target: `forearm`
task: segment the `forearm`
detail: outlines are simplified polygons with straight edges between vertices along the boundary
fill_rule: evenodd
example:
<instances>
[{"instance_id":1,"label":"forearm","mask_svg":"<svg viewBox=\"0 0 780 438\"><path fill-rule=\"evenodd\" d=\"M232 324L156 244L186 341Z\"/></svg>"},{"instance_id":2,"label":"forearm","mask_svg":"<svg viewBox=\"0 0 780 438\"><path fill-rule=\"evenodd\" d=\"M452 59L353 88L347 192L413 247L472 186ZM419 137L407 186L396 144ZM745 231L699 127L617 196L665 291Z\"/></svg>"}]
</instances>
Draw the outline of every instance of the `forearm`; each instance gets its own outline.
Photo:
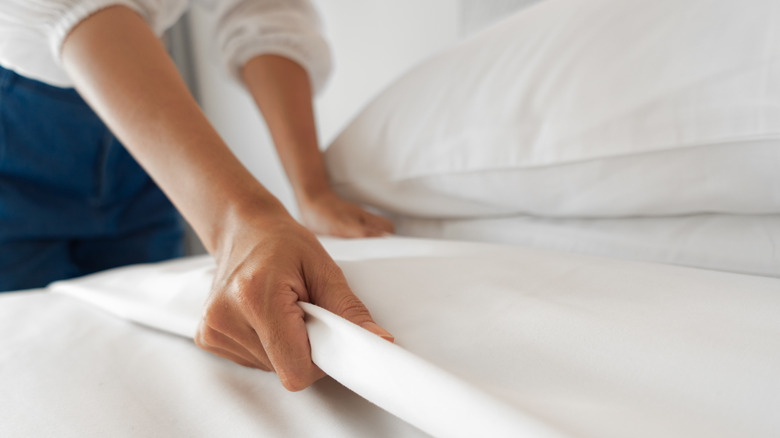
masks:
<instances>
[{"instance_id":1,"label":"forearm","mask_svg":"<svg viewBox=\"0 0 780 438\"><path fill-rule=\"evenodd\" d=\"M161 43L141 18L128 8L119 6L103 9L79 24L68 36L62 48L63 64L79 91L190 222L210 252L216 252L234 216L244 214L241 209L278 212L283 209L278 201L257 182L235 157L206 119L189 92Z\"/></svg>"},{"instance_id":2,"label":"forearm","mask_svg":"<svg viewBox=\"0 0 780 438\"><path fill-rule=\"evenodd\" d=\"M318 144L315 122L312 105L312 94L310 82L306 71L294 61L275 55L262 55L249 60L242 70L242 77L264 117L279 156L299 203L315 198L330 189L327 173Z\"/></svg>"},{"instance_id":3,"label":"forearm","mask_svg":"<svg viewBox=\"0 0 780 438\"><path fill-rule=\"evenodd\" d=\"M261 55L250 60L242 70L242 77L254 98L265 119L278 153L295 193L303 223L315 233L343 237L364 237L379 236L393 232L393 224L386 219L367 212L357 205L344 200L332 190L322 155L319 149L313 112L311 87L307 72L298 64L288 59L273 55Z\"/></svg>"}]
</instances>

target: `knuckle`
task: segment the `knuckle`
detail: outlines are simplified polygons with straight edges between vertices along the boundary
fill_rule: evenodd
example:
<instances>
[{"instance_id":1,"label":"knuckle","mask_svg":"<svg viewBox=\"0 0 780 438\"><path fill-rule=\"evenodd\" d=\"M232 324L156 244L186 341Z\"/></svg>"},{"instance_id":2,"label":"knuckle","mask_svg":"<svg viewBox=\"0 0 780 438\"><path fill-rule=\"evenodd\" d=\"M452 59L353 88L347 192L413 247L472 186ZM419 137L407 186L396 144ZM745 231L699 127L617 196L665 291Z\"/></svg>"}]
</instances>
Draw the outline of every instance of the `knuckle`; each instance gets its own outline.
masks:
<instances>
[{"instance_id":1,"label":"knuckle","mask_svg":"<svg viewBox=\"0 0 780 438\"><path fill-rule=\"evenodd\" d=\"M230 327L230 315L232 307L222 291L217 291L212 293L209 299L206 303L203 310L201 327L203 332L208 331L205 329L215 329L219 331L224 331Z\"/></svg>"},{"instance_id":2,"label":"knuckle","mask_svg":"<svg viewBox=\"0 0 780 438\"><path fill-rule=\"evenodd\" d=\"M248 272L243 272L235 277L231 283L231 294L238 304L242 305L256 298L256 294L253 292L258 288L263 274L253 270Z\"/></svg>"},{"instance_id":3,"label":"knuckle","mask_svg":"<svg viewBox=\"0 0 780 438\"><path fill-rule=\"evenodd\" d=\"M277 275L257 271L250 275L244 276L236 282L234 289L235 300L238 307L242 310L262 315L272 311L278 306L278 300L280 293L297 290L296 285L293 280L285 276Z\"/></svg>"},{"instance_id":4,"label":"knuckle","mask_svg":"<svg viewBox=\"0 0 780 438\"><path fill-rule=\"evenodd\" d=\"M336 308L337 313L346 318L352 321L365 318L371 318L368 310L361 300L352 294L348 294L340 298L337 303Z\"/></svg>"},{"instance_id":5,"label":"knuckle","mask_svg":"<svg viewBox=\"0 0 780 438\"><path fill-rule=\"evenodd\" d=\"M207 336L211 336L212 332L216 330L219 331L224 331L228 329L225 316L219 311L207 310L202 317L202 321L201 338L207 341Z\"/></svg>"},{"instance_id":6,"label":"knuckle","mask_svg":"<svg viewBox=\"0 0 780 438\"><path fill-rule=\"evenodd\" d=\"M232 333L235 327L240 325L241 315L247 312L258 312L266 307L265 294L261 293L263 289L262 284L263 274L257 271L242 273L233 277L226 286L213 291L209 300L205 305L202 319L205 324L222 333Z\"/></svg>"}]
</instances>

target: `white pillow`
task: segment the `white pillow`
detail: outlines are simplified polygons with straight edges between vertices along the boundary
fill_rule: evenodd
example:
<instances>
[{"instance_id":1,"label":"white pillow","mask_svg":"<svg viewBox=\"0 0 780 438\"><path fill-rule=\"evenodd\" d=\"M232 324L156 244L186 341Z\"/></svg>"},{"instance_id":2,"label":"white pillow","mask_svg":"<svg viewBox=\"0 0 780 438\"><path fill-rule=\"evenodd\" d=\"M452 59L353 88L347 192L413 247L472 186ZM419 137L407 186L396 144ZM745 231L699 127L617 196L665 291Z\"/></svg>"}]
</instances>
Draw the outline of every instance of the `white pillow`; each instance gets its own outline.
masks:
<instances>
[{"instance_id":1,"label":"white pillow","mask_svg":"<svg viewBox=\"0 0 780 438\"><path fill-rule=\"evenodd\" d=\"M425 61L387 88L344 130L325 153L333 184L343 195L394 213L433 217L463 217L522 214L568 217L609 217L717 212L751 214L780 212L780 8L777 0L546 0Z\"/></svg>"}]
</instances>

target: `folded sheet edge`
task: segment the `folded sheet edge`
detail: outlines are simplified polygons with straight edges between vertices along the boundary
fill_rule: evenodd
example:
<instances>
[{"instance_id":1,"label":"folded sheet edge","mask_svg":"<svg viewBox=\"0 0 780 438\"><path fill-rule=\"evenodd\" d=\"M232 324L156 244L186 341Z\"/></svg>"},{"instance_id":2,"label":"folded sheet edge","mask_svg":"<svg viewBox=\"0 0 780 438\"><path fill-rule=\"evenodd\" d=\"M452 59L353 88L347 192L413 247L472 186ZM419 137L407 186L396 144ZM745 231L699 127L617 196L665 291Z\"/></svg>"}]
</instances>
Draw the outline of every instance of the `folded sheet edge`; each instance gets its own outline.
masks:
<instances>
[{"instance_id":1,"label":"folded sheet edge","mask_svg":"<svg viewBox=\"0 0 780 438\"><path fill-rule=\"evenodd\" d=\"M309 303L299 303L306 313L306 323L312 351L312 360L325 372L348 388L380 407L426 432L436 437L473 437L477 436L508 437L559 438L564 437L541 422L416 355L365 330L324 309Z\"/></svg>"}]
</instances>

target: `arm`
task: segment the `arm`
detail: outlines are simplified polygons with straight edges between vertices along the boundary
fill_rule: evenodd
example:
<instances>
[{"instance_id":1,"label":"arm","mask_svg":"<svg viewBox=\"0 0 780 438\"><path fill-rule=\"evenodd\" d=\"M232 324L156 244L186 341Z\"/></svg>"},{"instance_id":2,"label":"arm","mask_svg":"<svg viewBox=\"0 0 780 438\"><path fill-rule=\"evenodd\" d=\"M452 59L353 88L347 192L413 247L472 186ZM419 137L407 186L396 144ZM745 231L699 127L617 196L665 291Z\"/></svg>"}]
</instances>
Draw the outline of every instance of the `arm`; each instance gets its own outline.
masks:
<instances>
[{"instance_id":1,"label":"arm","mask_svg":"<svg viewBox=\"0 0 780 438\"><path fill-rule=\"evenodd\" d=\"M312 94L309 77L303 67L288 59L274 55L262 55L252 58L242 69L241 75L266 121L278 153L294 191L304 224L316 233L347 237L360 237L379 236L393 232L393 224L385 218L368 213L358 206L339 197L330 187L326 170L318 144L312 105Z\"/></svg>"},{"instance_id":2,"label":"arm","mask_svg":"<svg viewBox=\"0 0 780 438\"><path fill-rule=\"evenodd\" d=\"M296 390L306 387L324 374L312 363L302 312L296 301L309 301L326 308L380 335L390 336L373 322L367 310L351 292L341 272L313 236L290 217L278 201L257 182L232 154L198 108L161 44L140 16L124 6L103 9L84 20L70 32L62 47L62 63L79 91L123 143L156 181L191 224L217 262L217 271L196 340L201 347L247 366L276 371L287 389Z\"/></svg>"}]
</instances>

